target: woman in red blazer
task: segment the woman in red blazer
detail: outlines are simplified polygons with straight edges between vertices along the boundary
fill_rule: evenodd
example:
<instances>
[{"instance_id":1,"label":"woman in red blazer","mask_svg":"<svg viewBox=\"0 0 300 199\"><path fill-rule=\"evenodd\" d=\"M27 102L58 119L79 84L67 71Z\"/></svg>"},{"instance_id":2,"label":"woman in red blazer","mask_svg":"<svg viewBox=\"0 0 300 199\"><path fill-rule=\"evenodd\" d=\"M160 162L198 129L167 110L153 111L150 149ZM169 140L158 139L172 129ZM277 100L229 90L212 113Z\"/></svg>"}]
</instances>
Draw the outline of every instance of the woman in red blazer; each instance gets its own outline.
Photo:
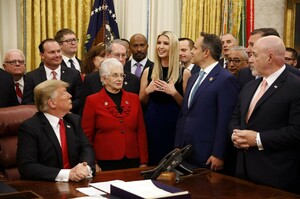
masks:
<instances>
[{"instance_id":1,"label":"woman in red blazer","mask_svg":"<svg viewBox=\"0 0 300 199\"><path fill-rule=\"evenodd\" d=\"M116 58L106 59L101 65L100 70L101 81L105 88L96 93L87 97L82 118L82 126L85 133L93 145L98 166L103 170L108 170L129 168L147 166L148 158L148 151L146 133L142 110L138 95L126 91L122 89L123 82L125 75L123 70L123 66Z\"/></svg>"}]
</instances>

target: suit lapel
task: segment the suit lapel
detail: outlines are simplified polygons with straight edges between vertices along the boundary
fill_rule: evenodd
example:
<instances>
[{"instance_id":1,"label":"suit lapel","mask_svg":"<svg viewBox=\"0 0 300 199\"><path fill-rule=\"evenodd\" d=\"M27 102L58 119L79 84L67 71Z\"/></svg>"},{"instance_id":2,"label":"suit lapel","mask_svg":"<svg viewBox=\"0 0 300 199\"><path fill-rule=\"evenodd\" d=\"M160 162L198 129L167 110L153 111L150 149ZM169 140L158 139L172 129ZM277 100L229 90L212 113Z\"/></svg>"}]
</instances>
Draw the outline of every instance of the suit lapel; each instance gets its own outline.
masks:
<instances>
[{"instance_id":1,"label":"suit lapel","mask_svg":"<svg viewBox=\"0 0 300 199\"><path fill-rule=\"evenodd\" d=\"M67 80L66 69L67 71L67 66L66 66L62 64L61 65L61 80L67 82L68 82Z\"/></svg>"},{"instance_id":2,"label":"suit lapel","mask_svg":"<svg viewBox=\"0 0 300 199\"><path fill-rule=\"evenodd\" d=\"M41 80L40 82L46 81L47 80L46 71L44 67L44 66L43 62L42 62L39 67L39 71Z\"/></svg>"},{"instance_id":3,"label":"suit lapel","mask_svg":"<svg viewBox=\"0 0 300 199\"><path fill-rule=\"evenodd\" d=\"M254 80L252 84L249 84L249 86L244 88L247 88L242 90L247 90L243 93L246 93L242 96L241 103L241 117L244 118L245 118L248 111L249 106L252 99L258 87L262 80L262 78L256 80Z\"/></svg>"}]
</instances>

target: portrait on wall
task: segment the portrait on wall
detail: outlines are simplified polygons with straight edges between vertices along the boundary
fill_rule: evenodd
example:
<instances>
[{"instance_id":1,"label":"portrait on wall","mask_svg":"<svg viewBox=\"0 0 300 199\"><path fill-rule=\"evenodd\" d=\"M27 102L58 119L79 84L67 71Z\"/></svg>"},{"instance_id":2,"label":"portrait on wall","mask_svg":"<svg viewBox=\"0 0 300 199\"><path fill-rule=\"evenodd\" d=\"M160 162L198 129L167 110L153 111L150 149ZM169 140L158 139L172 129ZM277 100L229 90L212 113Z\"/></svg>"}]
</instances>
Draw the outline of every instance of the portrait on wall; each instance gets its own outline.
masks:
<instances>
[{"instance_id":1,"label":"portrait on wall","mask_svg":"<svg viewBox=\"0 0 300 199\"><path fill-rule=\"evenodd\" d=\"M291 47L296 49L299 54L300 52L300 0L287 0L285 15L285 29L284 40L285 44L287 47Z\"/></svg>"}]
</instances>

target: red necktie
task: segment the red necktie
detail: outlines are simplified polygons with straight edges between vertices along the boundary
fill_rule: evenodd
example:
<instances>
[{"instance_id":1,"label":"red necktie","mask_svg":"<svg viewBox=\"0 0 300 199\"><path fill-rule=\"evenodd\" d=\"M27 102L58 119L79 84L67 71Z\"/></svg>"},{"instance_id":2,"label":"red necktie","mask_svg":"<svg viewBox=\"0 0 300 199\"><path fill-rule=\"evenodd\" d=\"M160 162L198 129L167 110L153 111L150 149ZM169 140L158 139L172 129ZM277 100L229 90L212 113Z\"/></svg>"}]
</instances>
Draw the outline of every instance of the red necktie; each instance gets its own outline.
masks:
<instances>
[{"instance_id":1,"label":"red necktie","mask_svg":"<svg viewBox=\"0 0 300 199\"><path fill-rule=\"evenodd\" d=\"M261 86L260 90L257 95L253 98L250 104L246 118L246 123L248 123L248 121L257 103L262 96L265 92L267 87L267 82L265 78L264 78L261 84Z\"/></svg>"},{"instance_id":2,"label":"red necktie","mask_svg":"<svg viewBox=\"0 0 300 199\"><path fill-rule=\"evenodd\" d=\"M16 82L15 85L16 94L18 99L19 103L21 103L23 95L18 82Z\"/></svg>"},{"instance_id":3,"label":"red necktie","mask_svg":"<svg viewBox=\"0 0 300 199\"><path fill-rule=\"evenodd\" d=\"M60 130L59 128L60 132L61 145L62 151L63 163L64 169L68 169L71 168L70 165L68 154L68 149L66 135L65 126L62 119L59 120Z\"/></svg>"},{"instance_id":4,"label":"red necktie","mask_svg":"<svg viewBox=\"0 0 300 199\"><path fill-rule=\"evenodd\" d=\"M52 78L53 80L57 80L56 75L58 74L54 71L51 72L53 77Z\"/></svg>"}]
</instances>

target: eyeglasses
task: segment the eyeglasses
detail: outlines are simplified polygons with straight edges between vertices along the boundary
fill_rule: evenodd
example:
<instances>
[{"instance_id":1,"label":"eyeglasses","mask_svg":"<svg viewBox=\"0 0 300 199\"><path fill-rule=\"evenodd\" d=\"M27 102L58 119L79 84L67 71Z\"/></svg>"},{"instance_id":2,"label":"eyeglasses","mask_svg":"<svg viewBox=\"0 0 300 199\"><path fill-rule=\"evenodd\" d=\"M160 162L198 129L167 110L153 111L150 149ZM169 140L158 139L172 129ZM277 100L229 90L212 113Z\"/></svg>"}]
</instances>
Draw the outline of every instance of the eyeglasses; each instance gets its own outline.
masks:
<instances>
[{"instance_id":1,"label":"eyeglasses","mask_svg":"<svg viewBox=\"0 0 300 199\"><path fill-rule=\"evenodd\" d=\"M124 59L125 58L127 57L127 54L113 53L112 54L114 58L116 58L120 58L120 57Z\"/></svg>"},{"instance_id":2,"label":"eyeglasses","mask_svg":"<svg viewBox=\"0 0 300 199\"><path fill-rule=\"evenodd\" d=\"M233 62L234 64L238 64L242 61L246 61L245 60L235 59L228 59L228 61L227 59L228 63Z\"/></svg>"},{"instance_id":3,"label":"eyeglasses","mask_svg":"<svg viewBox=\"0 0 300 199\"><path fill-rule=\"evenodd\" d=\"M126 74L120 73L122 74L114 73L106 76L110 76L115 79L119 78L119 77L123 79L126 77Z\"/></svg>"},{"instance_id":4,"label":"eyeglasses","mask_svg":"<svg viewBox=\"0 0 300 199\"><path fill-rule=\"evenodd\" d=\"M295 59L287 57L285 57L285 61L290 61L295 60Z\"/></svg>"},{"instance_id":5,"label":"eyeglasses","mask_svg":"<svg viewBox=\"0 0 300 199\"><path fill-rule=\"evenodd\" d=\"M25 60L14 60L10 61L6 61L3 63L5 63L13 65L19 65L17 64L21 65L25 64Z\"/></svg>"},{"instance_id":6,"label":"eyeglasses","mask_svg":"<svg viewBox=\"0 0 300 199\"><path fill-rule=\"evenodd\" d=\"M66 42L70 44L73 42L76 43L80 40L76 38L72 38L74 39L69 39L61 41L61 43Z\"/></svg>"}]
</instances>

